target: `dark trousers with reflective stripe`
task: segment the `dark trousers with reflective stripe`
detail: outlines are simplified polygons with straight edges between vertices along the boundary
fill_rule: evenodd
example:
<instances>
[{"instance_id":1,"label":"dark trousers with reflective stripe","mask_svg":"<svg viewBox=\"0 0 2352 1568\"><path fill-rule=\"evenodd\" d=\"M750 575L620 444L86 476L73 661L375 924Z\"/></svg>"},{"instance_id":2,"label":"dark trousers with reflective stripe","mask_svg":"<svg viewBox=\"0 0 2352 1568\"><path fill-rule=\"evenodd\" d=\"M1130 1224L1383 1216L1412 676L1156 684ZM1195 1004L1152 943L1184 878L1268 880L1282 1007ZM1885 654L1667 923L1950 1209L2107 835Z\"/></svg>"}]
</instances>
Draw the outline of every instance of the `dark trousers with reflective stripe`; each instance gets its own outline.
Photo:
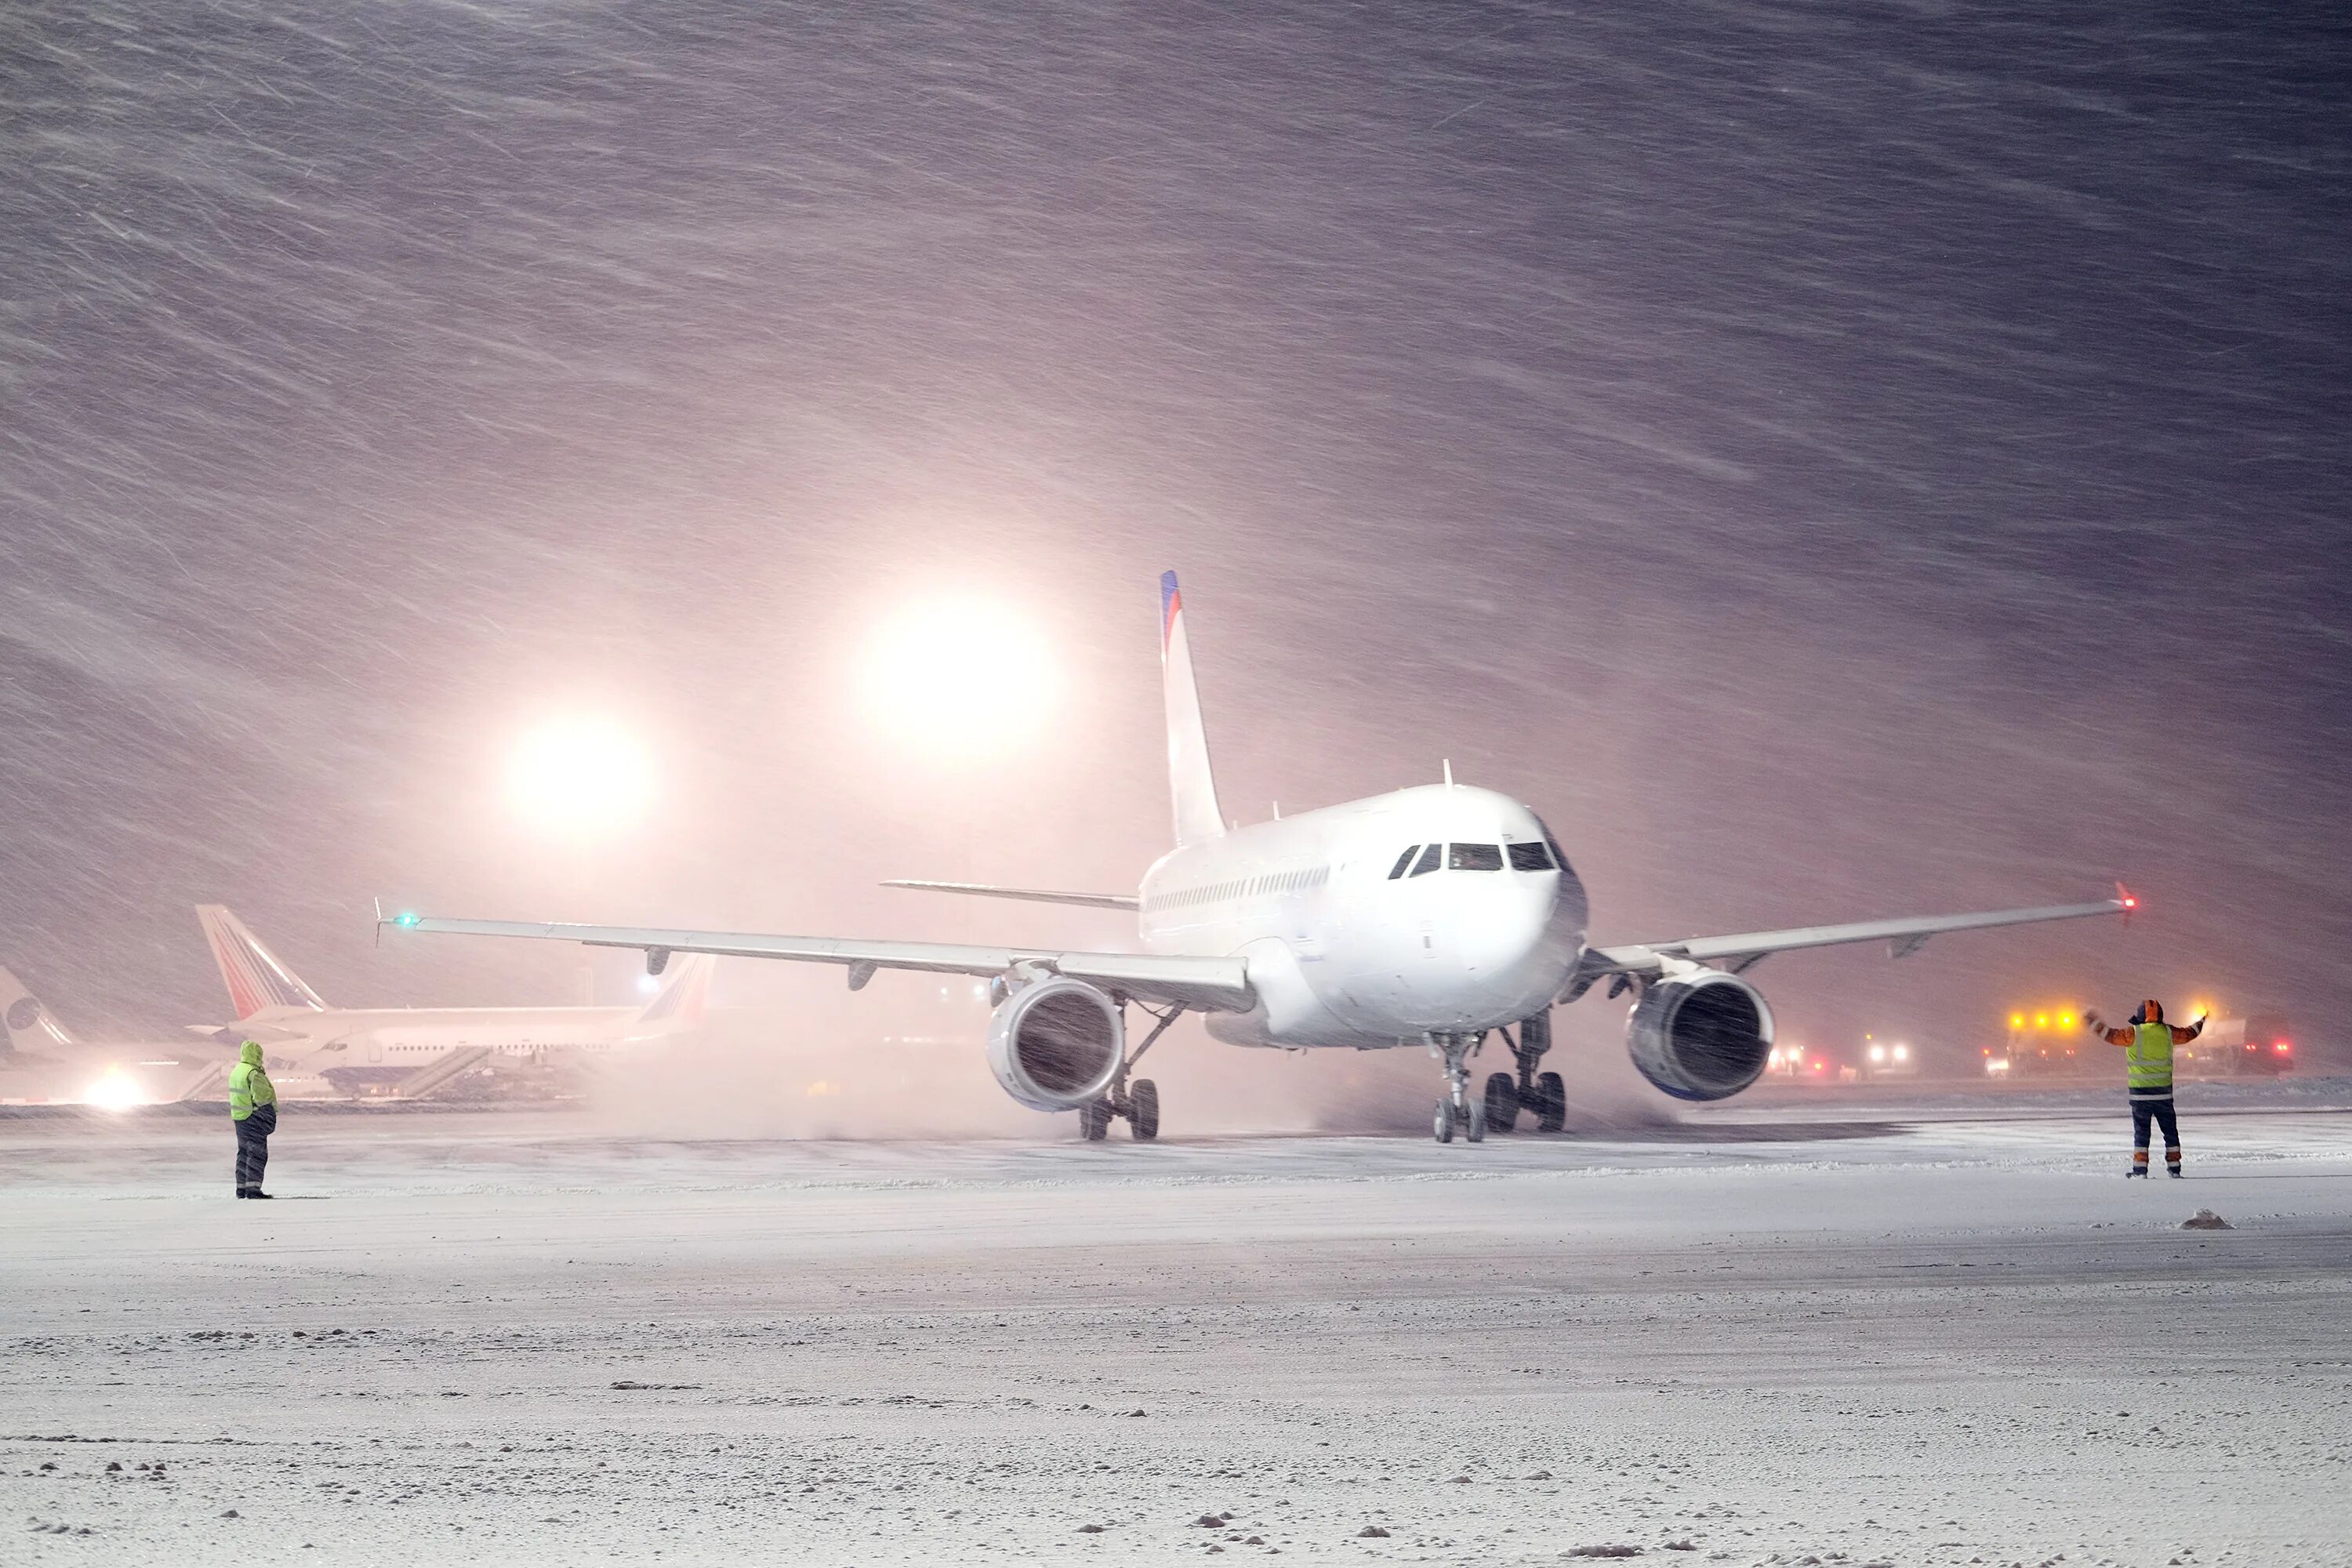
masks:
<instances>
[{"instance_id":1,"label":"dark trousers with reflective stripe","mask_svg":"<svg viewBox=\"0 0 2352 1568\"><path fill-rule=\"evenodd\" d=\"M246 1120L233 1122L236 1136L236 1177L237 1191L258 1190L263 1184L268 1159L268 1140L277 1122L274 1106L256 1107L254 1113Z\"/></svg>"},{"instance_id":2,"label":"dark trousers with reflective stripe","mask_svg":"<svg viewBox=\"0 0 2352 1568\"><path fill-rule=\"evenodd\" d=\"M2160 1128L2166 1138L2166 1156L2168 1164L2177 1166L2182 1161L2175 1102L2168 1089L2157 1096L2132 1095L2130 1100L2134 1127L2135 1162L2147 1163L2149 1150L2151 1121Z\"/></svg>"}]
</instances>

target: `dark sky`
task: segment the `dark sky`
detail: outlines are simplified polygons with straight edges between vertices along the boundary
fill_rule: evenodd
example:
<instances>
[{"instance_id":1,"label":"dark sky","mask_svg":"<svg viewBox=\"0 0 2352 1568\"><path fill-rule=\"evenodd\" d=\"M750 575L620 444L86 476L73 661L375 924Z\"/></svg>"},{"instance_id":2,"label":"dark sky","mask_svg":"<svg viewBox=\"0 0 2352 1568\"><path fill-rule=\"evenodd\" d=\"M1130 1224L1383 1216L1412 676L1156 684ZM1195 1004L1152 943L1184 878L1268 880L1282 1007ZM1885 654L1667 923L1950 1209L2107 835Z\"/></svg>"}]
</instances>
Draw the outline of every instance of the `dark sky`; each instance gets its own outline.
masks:
<instances>
[{"instance_id":1,"label":"dark sky","mask_svg":"<svg viewBox=\"0 0 2352 1568\"><path fill-rule=\"evenodd\" d=\"M478 5L151 7L100 2L0 16L0 953L88 1028L170 1028L217 1006L189 902L234 904L334 1001L534 1001L562 986L576 956L457 944L373 950L367 900L379 892L442 910L887 934L1116 941L1100 917L875 892L894 874L1122 889L1164 845L1152 576L1181 569L1229 810L1311 805L1435 777L1440 760L1545 812L1591 884L1601 940L2094 897L2125 876L2150 905L2135 928L1955 940L1893 966L1879 954L1778 959L1756 973L1791 1027L1972 1039L2018 998L2210 992L2338 1016L2347 990L2352 632L2342 539L2352 452L2352 248L2346 35L2313 7L1858 5ZM1069 671L1032 742L985 761L908 752L856 700L863 639L900 605L945 592L1013 605ZM503 748L551 705L618 713L665 748L659 815L638 833L561 848L518 828L497 796Z\"/></svg>"}]
</instances>

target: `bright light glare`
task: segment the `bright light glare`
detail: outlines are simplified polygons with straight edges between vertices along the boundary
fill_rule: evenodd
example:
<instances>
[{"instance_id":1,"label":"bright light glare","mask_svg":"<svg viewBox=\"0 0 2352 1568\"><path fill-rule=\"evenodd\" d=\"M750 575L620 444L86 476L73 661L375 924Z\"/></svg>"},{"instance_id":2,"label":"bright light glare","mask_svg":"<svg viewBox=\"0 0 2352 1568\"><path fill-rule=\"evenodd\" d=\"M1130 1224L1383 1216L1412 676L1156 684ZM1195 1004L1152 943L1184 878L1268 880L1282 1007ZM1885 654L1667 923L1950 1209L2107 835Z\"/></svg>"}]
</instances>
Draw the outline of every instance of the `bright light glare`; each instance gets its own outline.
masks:
<instances>
[{"instance_id":1,"label":"bright light glare","mask_svg":"<svg viewBox=\"0 0 2352 1568\"><path fill-rule=\"evenodd\" d=\"M643 742L624 726L608 719L582 715L551 721L525 733L510 752L506 779L508 802L516 813L538 826L566 835L624 827L643 815L652 801L654 784L651 760Z\"/></svg>"},{"instance_id":2,"label":"bright light glare","mask_svg":"<svg viewBox=\"0 0 2352 1568\"><path fill-rule=\"evenodd\" d=\"M1906 1045L1898 1044L1894 1048L1894 1059L1898 1062L1908 1060L1910 1054L1909 1047Z\"/></svg>"},{"instance_id":3,"label":"bright light glare","mask_svg":"<svg viewBox=\"0 0 2352 1568\"><path fill-rule=\"evenodd\" d=\"M85 1089L81 1099L85 1104L108 1110L121 1110L147 1103L147 1096L139 1083L119 1067L112 1067Z\"/></svg>"},{"instance_id":4,"label":"bright light glare","mask_svg":"<svg viewBox=\"0 0 2352 1568\"><path fill-rule=\"evenodd\" d=\"M884 624L871 640L864 686L881 721L903 737L943 751L968 752L1020 739L1043 717L1061 689L1060 673L1045 639L1029 622L1006 605L953 598L921 605Z\"/></svg>"}]
</instances>

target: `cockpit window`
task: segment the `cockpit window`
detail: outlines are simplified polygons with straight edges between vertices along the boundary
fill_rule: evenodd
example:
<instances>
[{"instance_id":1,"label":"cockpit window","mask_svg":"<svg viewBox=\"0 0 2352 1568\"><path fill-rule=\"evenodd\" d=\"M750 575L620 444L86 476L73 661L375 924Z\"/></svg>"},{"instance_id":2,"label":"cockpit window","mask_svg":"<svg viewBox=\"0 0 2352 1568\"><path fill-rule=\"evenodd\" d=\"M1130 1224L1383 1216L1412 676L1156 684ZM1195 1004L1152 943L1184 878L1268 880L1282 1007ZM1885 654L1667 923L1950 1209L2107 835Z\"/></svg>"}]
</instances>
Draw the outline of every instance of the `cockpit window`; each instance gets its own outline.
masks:
<instances>
[{"instance_id":1,"label":"cockpit window","mask_svg":"<svg viewBox=\"0 0 2352 1568\"><path fill-rule=\"evenodd\" d=\"M1451 870L1489 871L1501 870L1503 864L1503 855L1500 847L1493 844L1474 844L1456 843L1448 845L1447 866Z\"/></svg>"},{"instance_id":2,"label":"cockpit window","mask_svg":"<svg viewBox=\"0 0 2352 1568\"><path fill-rule=\"evenodd\" d=\"M1422 853L1411 871L1410 876L1418 877L1438 870L1441 859L1443 845L1432 844L1423 847Z\"/></svg>"},{"instance_id":3,"label":"cockpit window","mask_svg":"<svg viewBox=\"0 0 2352 1568\"><path fill-rule=\"evenodd\" d=\"M1388 879L1396 879L1403 876L1415 857L1423 847L1416 845L1408 847L1402 853L1388 876Z\"/></svg>"},{"instance_id":4,"label":"cockpit window","mask_svg":"<svg viewBox=\"0 0 2352 1568\"><path fill-rule=\"evenodd\" d=\"M1542 871L1553 868L1553 861L1545 845L1540 842L1515 842L1507 847L1511 867L1516 870L1528 872Z\"/></svg>"}]
</instances>

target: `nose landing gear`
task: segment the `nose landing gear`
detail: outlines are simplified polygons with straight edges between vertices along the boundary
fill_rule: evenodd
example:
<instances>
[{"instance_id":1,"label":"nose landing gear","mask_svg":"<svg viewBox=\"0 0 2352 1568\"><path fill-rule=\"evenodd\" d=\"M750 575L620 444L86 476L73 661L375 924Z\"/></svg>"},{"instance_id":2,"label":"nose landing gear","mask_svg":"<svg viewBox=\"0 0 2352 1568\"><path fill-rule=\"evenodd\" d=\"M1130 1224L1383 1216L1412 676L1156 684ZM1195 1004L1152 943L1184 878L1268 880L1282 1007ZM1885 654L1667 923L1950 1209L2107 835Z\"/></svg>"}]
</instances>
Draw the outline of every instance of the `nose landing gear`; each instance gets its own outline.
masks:
<instances>
[{"instance_id":1,"label":"nose landing gear","mask_svg":"<svg viewBox=\"0 0 2352 1568\"><path fill-rule=\"evenodd\" d=\"M1427 1037L1431 1053L1444 1061L1447 1085L1445 1096L1436 1103L1433 1131L1437 1142L1451 1143L1458 1128L1469 1142L1483 1142L1487 1126L1486 1105L1468 1094L1469 1073L1465 1059L1484 1039L1483 1032L1477 1035L1433 1034Z\"/></svg>"}]
</instances>

